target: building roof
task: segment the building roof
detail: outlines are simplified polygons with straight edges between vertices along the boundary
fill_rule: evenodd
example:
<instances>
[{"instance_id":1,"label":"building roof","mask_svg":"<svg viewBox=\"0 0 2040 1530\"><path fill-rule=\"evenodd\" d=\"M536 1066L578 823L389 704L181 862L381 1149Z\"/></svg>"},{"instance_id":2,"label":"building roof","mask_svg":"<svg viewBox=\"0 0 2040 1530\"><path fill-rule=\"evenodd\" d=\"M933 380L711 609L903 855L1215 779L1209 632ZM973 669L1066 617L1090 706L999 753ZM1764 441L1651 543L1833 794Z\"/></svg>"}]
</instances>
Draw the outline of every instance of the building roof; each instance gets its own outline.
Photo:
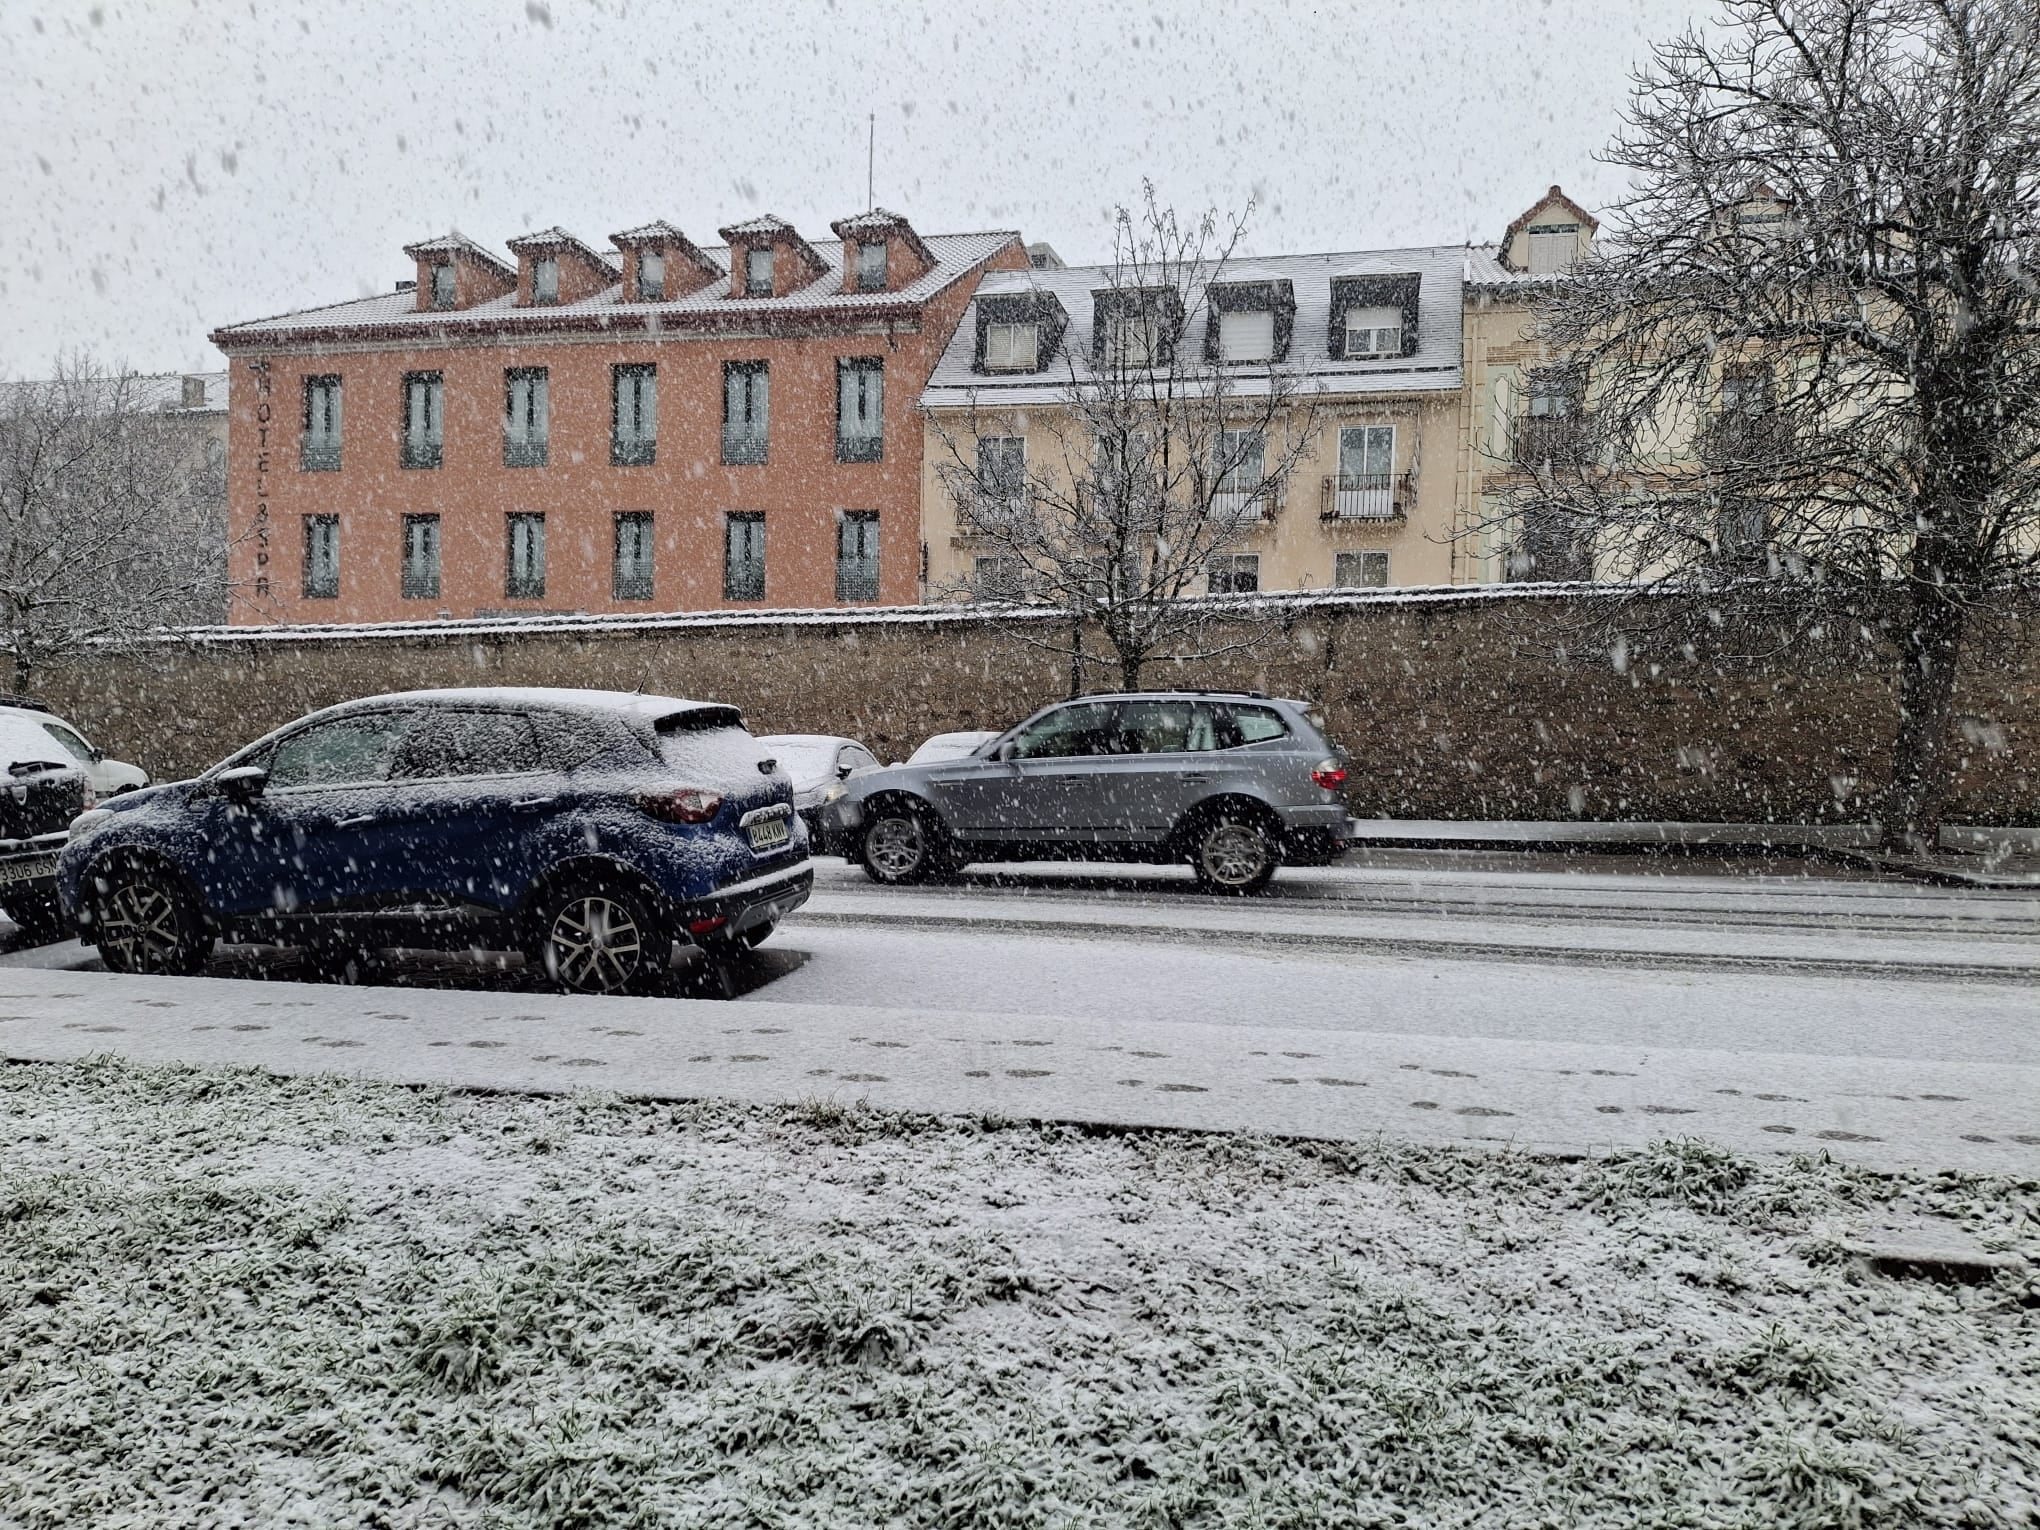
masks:
<instances>
[{"instance_id":1,"label":"building roof","mask_svg":"<svg viewBox=\"0 0 2040 1530\"><path fill-rule=\"evenodd\" d=\"M728 240L752 236L771 237L785 235L799 236L795 226L773 214L767 213L751 219L718 229L719 237Z\"/></svg>"},{"instance_id":2,"label":"building roof","mask_svg":"<svg viewBox=\"0 0 2040 1530\"><path fill-rule=\"evenodd\" d=\"M620 248L635 244L653 244L671 242L691 244L682 230L662 219L656 219L637 228L610 234L611 242Z\"/></svg>"},{"instance_id":3,"label":"building roof","mask_svg":"<svg viewBox=\"0 0 2040 1530\"><path fill-rule=\"evenodd\" d=\"M391 339L511 329L539 333L580 328L624 332L650 328L652 319L680 330L689 320L766 323L779 314L909 314L1020 236L1011 230L926 236L935 263L914 282L892 293L843 292L843 246L828 240L812 246L825 268L812 282L775 297L729 297L726 284L712 283L693 293L653 304L627 301L620 280L587 299L536 309L518 306L512 293L457 310L418 310L415 291L386 293L225 326L213 333L214 343L229 348L282 342L287 337L336 340L352 330L372 330ZM715 246L701 252L726 275L730 264L727 247Z\"/></svg>"},{"instance_id":4,"label":"building roof","mask_svg":"<svg viewBox=\"0 0 2040 1530\"><path fill-rule=\"evenodd\" d=\"M1525 299L1538 292L1552 290L1569 276L1570 272L1535 273L1517 270L1502 261L1500 245L1469 245L1464 252L1464 282L1469 292L1493 295L1514 294Z\"/></svg>"},{"instance_id":5,"label":"building roof","mask_svg":"<svg viewBox=\"0 0 2040 1530\"><path fill-rule=\"evenodd\" d=\"M518 254L563 250L576 254L592 264L617 273L618 269L609 258L559 226L552 227L507 239L506 247Z\"/></svg>"},{"instance_id":6,"label":"building roof","mask_svg":"<svg viewBox=\"0 0 2040 1530\"><path fill-rule=\"evenodd\" d=\"M514 279L517 274L515 268L478 243L454 230L445 235L404 246L404 253L415 259L425 259L438 254L465 254L485 264L503 276Z\"/></svg>"},{"instance_id":7,"label":"building roof","mask_svg":"<svg viewBox=\"0 0 2040 1530\"><path fill-rule=\"evenodd\" d=\"M1462 382L1462 312L1466 249L1453 246L1243 258L1215 272L1216 283L1288 281L1296 302L1289 357L1277 369L1294 378L1297 389L1322 394L1456 391ZM1071 320L1058 355L1036 373L984 373L973 370L976 352L975 299L934 370L922 401L930 406L981 405L1031 405L1055 402L1071 384L1090 380L1094 291L1110 286L1113 269L1106 265L989 272L977 287L978 296L1039 291L1055 296ZM1348 360L1331 354L1332 281L1339 277L1412 274L1420 276L1418 343L1412 355L1374 360ZM1267 367L1227 366L1241 396L1267 392L1271 378ZM1203 312L1201 303L1184 342L1201 356Z\"/></svg>"},{"instance_id":8,"label":"building roof","mask_svg":"<svg viewBox=\"0 0 2040 1530\"><path fill-rule=\"evenodd\" d=\"M864 213L834 222L829 226L839 239L849 242L857 242L871 236L899 236L923 259L932 262L935 257L904 216L881 207L875 207Z\"/></svg>"},{"instance_id":9,"label":"building roof","mask_svg":"<svg viewBox=\"0 0 2040 1530\"><path fill-rule=\"evenodd\" d=\"M134 409L187 416L211 413L224 413L227 407L228 372L223 370L199 373L136 374L131 376L129 400ZM0 381L0 402L11 402L13 396L25 390L45 389L54 385L53 379L23 379L18 381ZM201 382L204 389L204 403L200 405L186 404L184 400L186 380ZM103 377L91 380L108 395L108 403L116 379Z\"/></svg>"}]
</instances>

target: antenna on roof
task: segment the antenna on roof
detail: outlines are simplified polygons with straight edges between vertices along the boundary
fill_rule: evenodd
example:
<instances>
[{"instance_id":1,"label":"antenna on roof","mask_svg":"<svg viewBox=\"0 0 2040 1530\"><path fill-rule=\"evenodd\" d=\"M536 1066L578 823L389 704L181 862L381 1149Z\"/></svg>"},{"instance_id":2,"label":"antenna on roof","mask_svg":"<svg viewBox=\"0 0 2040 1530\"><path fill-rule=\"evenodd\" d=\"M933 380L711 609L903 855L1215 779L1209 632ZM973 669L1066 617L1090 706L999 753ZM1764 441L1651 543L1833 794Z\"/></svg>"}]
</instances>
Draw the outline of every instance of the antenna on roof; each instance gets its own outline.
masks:
<instances>
[{"instance_id":1,"label":"antenna on roof","mask_svg":"<svg viewBox=\"0 0 2040 1530\"><path fill-rule=\"evenodd\" d=\"M875 112L868 114L867 202L867 212L875 208Z\"/></svg>"}]
</instances>

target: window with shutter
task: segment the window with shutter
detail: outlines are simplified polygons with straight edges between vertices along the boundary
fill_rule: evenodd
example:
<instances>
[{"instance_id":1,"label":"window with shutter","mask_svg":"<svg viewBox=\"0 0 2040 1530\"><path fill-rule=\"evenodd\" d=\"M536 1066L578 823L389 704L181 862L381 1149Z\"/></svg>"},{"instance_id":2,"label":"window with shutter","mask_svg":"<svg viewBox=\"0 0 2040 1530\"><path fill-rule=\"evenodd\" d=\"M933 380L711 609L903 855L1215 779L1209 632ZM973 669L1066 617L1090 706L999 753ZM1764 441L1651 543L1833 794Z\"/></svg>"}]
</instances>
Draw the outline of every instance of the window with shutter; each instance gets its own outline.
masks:
<instances>
[{"instance_id":1,"label":"window with shutter","mask_svg":"<svg viewBox=\"0 0 2040 1530\"><path fill-rule=\"evenodd\" d=\"M1271 310L1223 312L1220 316L1220 358L1227 362L1247 362L1268 361L1274 354L1275 315Z\"/></svg>"}]
</instances>

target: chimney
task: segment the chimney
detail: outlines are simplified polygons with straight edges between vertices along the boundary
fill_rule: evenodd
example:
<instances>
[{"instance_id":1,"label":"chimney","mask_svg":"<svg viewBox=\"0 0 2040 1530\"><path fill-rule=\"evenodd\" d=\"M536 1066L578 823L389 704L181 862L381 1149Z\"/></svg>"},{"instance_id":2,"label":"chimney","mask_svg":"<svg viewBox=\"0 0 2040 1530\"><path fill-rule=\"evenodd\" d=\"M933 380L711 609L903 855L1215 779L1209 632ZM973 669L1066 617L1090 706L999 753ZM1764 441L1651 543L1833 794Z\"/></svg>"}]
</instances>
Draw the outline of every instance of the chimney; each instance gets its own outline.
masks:
<instances>
[{"instance_id":1,"label":"chimney","mask_svg":"<svg viewBox=\"0 0 2040 1530\"><path fill-rule=\"evenodd\" d=\"M206 405L206 380L203 376L186 375L182 378L181 389L182 407L188 409L203 409Z\"/></svg>"}]
</instances>

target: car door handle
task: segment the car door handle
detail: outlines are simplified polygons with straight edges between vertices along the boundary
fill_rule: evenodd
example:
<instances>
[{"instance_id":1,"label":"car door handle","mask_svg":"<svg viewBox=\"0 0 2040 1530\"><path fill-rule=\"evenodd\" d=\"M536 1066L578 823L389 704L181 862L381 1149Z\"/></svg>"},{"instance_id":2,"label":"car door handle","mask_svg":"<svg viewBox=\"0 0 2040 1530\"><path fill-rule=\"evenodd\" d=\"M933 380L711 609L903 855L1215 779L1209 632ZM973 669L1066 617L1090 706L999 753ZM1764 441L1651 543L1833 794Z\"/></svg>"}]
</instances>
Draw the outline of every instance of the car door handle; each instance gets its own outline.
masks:
<instances>
[{"instance_id":1,"label":"car door handle","mask_svg":"<svg viewBox=\"0 0 2040 1530\"><path fill-rule=\"evenodd\" d=\"M1202 772L1189 772L1181 775L1180 780L1187 784L1208 784L1212 778L1210 774Z\"/></svg>"},{"instance_id":2,"label":"car door handle","mask_svg":"<svg viewBox=\"0 0 2040 1530\"><path fill-rule=\"evenodd\" d=\"M337 829L350 829L368 825L377 821L379 815L371 814L365 814L336 820L332 826Z\"/></svg>"},{"instance_id":3,"label":"car door handle","mask_svg":"<svg viewBox=\"0 0 2040 1530\"><path fill-rule=\"evenodd\" d=\"M554 806L559 800L558 795L516 800L512 805L513 809L519 811L533 811Z\"/></svg>"}]
</instances>

